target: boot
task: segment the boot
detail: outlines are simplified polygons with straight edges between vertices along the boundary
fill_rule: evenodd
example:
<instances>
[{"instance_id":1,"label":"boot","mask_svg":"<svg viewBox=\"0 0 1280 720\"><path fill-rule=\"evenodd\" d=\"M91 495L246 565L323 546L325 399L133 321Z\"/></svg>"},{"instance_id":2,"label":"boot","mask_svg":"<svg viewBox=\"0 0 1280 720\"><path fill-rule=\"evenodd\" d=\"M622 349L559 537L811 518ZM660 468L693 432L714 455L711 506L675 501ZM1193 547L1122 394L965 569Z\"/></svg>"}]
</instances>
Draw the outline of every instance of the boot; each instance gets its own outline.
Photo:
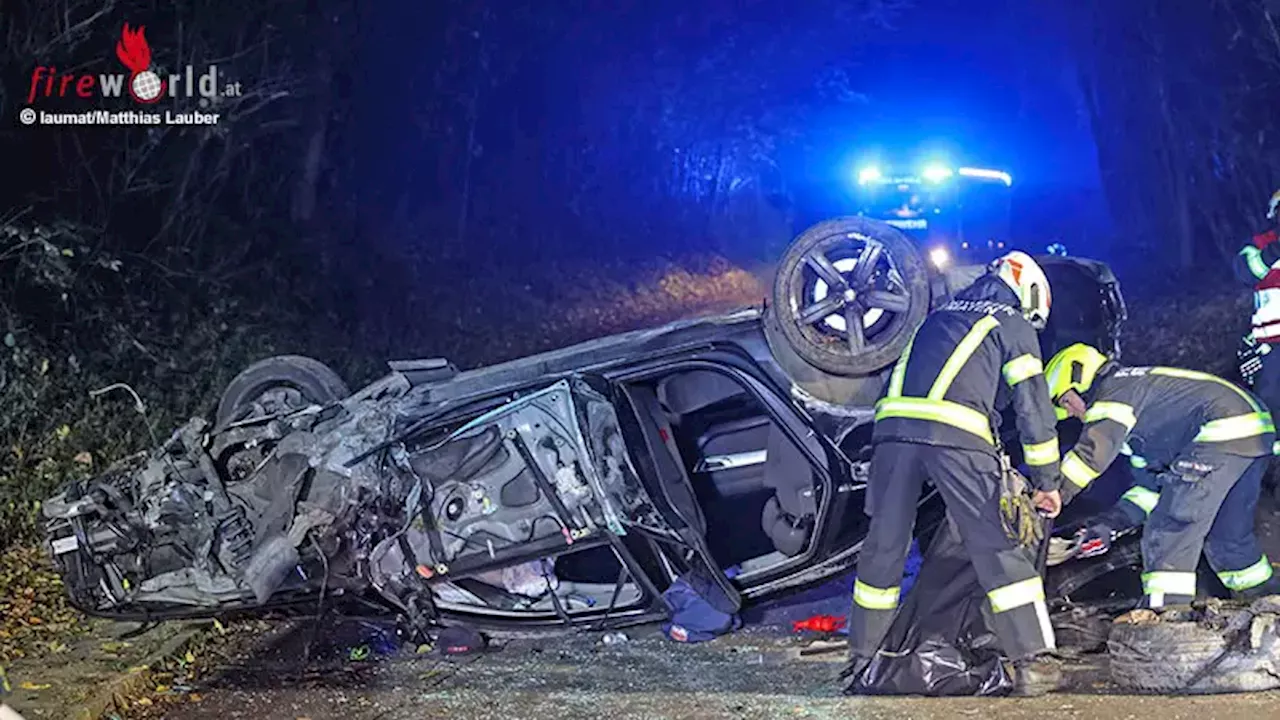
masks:
<instances>
[{"instance_id":1,"label":"boot","mask_svg":"<svg viewBox=\"0 0 1280 720\"><path fill-rule=\"evenodd\" d=\"M1043 654L1019 660L1014 662L1014 686L1010 696L1017 697L1034 697L1059 690L1062 686L1063 677L1061 660L1051 654Z\"/></svg>"},{"instance_id":2,"label":"boot","mask_svg":"<svg viewBox=\"0 0 1280 720\"><path fill-rule=\"evenodd\" d=\"M1261 585L1241 591L1232 592L1232 596L1236 599L1250 601L1269 596L1280 595L1280 576L1274 576Z\"/></svg>"},{"instance_id":3,"label":"boot","mask_svg":"<svg viewBox=\"0 0 1280 720\"><path fill-rule=\"evenodd\" d=\"M860 677L871 663L872 657L864 656L851 652L847 663L842 670L839 676L844 682L843 691L844 695L853 695Z\"/></svg>"}]
</instances>

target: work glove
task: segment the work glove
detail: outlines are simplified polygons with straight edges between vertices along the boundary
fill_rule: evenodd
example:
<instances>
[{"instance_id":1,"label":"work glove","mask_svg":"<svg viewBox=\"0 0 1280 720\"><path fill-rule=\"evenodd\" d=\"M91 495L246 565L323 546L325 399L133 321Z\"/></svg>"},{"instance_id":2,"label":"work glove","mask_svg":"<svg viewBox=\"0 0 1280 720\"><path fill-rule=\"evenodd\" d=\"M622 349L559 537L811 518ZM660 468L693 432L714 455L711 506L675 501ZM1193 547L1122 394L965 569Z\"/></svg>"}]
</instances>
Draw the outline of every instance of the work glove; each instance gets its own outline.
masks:
<instances>
[{"instance_id":1,"label":"work glove","mask_svg":"<svg viewBox=\"0 0 1280 720\"><path fill-rule=\"evenodd\" d=\"M1076 557L1079 550L1079 539L1073 536L1072 538L1051 537L1049 540L1049 545L1046 562L1047 566L1052 567L1060 564Z\"/></svg>"},{"instance_id":2,"label":"work glove","mask_svg":"<svg viewBox=\"0 0 1280 720\"><path fill-rule=\"evenodd\" d=\"M1000 498L1000 508L1002 525L1007 537L1020 547L1038 547L1044 536L1044 521L1038 513L1029 494L1030 486L1020 472L1009 466L1006 461L1002 474L1003 479Z\"/></svg>"},{"instance_id":3,"label":"work glove","mask_svg":"<svg viewBox=\"0 0 1280 720\"><path fill-rule=\"evenodd\" d=\"M1078 548L1075 556L1082 559L1103 555L1109 551L1115 534L1109 526L1101 524L1092 524L1078 531L1076 537Z\"/></svg>"}]
</instances>

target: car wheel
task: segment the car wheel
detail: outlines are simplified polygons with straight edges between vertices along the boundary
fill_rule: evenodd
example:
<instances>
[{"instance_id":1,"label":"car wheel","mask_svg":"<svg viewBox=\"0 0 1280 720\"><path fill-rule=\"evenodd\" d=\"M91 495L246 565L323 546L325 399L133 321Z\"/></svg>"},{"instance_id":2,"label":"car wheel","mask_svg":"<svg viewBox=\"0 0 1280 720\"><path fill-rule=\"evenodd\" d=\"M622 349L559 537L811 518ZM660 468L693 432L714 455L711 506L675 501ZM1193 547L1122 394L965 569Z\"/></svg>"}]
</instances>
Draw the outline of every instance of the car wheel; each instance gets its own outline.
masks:
<instances>
[{"instance_id":1,"label":"car wheel","mask_svg":"<svg viewBox=\"0 0 1280 720\"><path fill-rule=\"evenodd\" d=\"M1226 649L1223 633L1205 628L1194 622L1155 622L1150 624L1135 624L1119 623L1113 625L1107 642L1112 679L1122 687L1150 691L1182 691L1200 670Z\"/></svg>"},{"instance_id":2,"label":"car wheel","mask_svg":"<svg viewBox=\"0 0 1280 720\"><path fill-rule=\"evenodd\" d=\"M891 226L861 217L844 217L823 222L809 228L794 240L781 260L772 289L772 309L777 327L790 347L806 362L827 373L840 376L864 375L880 370L896 360L929 310L930 286L923 260L913 243Z\"/></svg>"},{"instance_id":3,"label":"car wheel","mask_svg":"<svg viewBox=\"0 0 1280 720\"><path fill-rule=\"evenodd\" d=\"M1111 630L1108 646L1112 679L1121 686L1137 690L1199 694L1267 691L1280 687L1280 606L1271 598L1262 598L1246 606L1232 602L1196 607L1189 611L1170 611L1158 616L1150 611L1134 611L1144 615L1119 619Z\"/></svg>"},{"instance_id":4,"label":"car wheel","mask_svg":"<svg viewBox=\"0 0 1280 720\"><path fill-rule=\"evenodd\" d=\"M261 415L269 415L303 408L313 404L325 405L350 395L350 389L337 373L323 363L308 357L288 355L268 358L253 364L232 379L221 396L215 415L216 427L223 427L230 423Z\"/></svg>"}]
</instances>

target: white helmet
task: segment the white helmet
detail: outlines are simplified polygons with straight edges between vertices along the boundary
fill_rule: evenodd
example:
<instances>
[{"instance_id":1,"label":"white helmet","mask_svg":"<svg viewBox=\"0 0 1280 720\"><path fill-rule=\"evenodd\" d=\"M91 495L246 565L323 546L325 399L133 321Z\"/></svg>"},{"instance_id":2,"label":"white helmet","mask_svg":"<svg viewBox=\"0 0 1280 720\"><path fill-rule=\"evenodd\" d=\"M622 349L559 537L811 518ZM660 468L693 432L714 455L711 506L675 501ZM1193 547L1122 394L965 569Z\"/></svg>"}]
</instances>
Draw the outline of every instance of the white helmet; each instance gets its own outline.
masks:
<instances>
[{"instance_id":1,"label":"white helmet","mask_svg":"<svg viewBox=\"0 0 1280 720\"><path fill-rule=\"evenodd\" d=\"M1276 219L1278 214L1280 214L1280 190L1276 190L1271 197L1269 201L1267 219Z\"/></svg>"},{"instance_id":2,"label":"white helmet","mask_svg":"<svg viewBox=\"0 0 1280 720\"><path fill-rule=\"evenodd\" d=\"M1048 280L1041 267L1026 253L1019 251L1013 251L994 261L991 266L991 270L1015 291L1018 296L1023 315L1036 330L1044 330L1050 311L1051 295Z\"/></svg>"}]
</instances>

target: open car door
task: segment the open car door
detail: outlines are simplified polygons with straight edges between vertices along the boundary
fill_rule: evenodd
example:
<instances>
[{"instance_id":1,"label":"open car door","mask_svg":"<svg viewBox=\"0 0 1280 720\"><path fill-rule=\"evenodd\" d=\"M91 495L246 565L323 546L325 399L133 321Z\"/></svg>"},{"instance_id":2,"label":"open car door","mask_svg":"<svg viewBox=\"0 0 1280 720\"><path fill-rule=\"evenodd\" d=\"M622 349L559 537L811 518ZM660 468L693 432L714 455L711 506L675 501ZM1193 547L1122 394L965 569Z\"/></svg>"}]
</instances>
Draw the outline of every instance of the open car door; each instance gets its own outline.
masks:
<instances>
[{"instance_id":1,"label":"open car door","mask_svg":"<svg viewBox=\"0 0 1280 720\"><path fill-rule=\"evenodd\" d=\"M737 613L741 606L741 595L714 559L706 542L707 524L676 443L674 433L661 409L656 392L651 387L623 382L614 386L621 400L617 404L624 436L641 479L662 515L674 530L673 537L666 538L666 544L679 552L679 563L682 567L675 568L675 575L692 574L703 575L722 591L728 605L716 609L726 613Z\"/></svg>"}]
</instances>

